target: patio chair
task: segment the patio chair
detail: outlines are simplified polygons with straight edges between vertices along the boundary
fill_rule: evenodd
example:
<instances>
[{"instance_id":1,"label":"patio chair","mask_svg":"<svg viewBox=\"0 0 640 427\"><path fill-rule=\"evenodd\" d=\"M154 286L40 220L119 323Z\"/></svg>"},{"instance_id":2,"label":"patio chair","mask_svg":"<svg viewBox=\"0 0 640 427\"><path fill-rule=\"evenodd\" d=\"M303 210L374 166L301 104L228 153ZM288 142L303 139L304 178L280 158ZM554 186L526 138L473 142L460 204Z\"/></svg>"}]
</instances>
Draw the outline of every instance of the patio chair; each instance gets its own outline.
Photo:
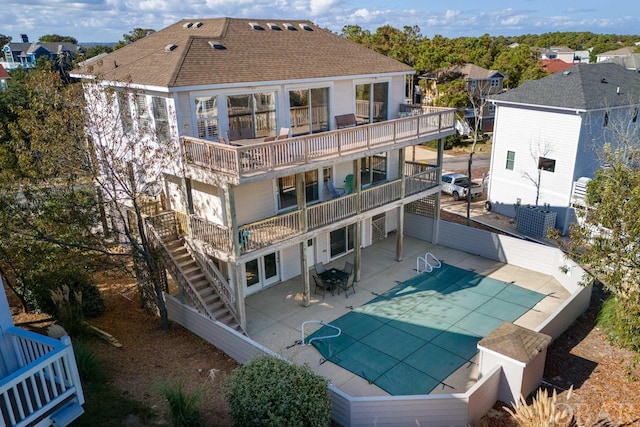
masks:
<instances>
[{"instance_id":1,"label":"patio chair","mask_svg":"<svg viewBox=\"0 0 640 427\"><path fill-rule=\"evenodd\" d=\"M352 194L354 190L354 178L353 174L348 174L345 178L345 186L346 194Z\"/></svg>"},{"instance_id":2,"label":"patio chair","mask_svg":"<svg viewBox=\"0 0 640 427\"><path fill-rule=\"evenodd\" d=\"M345 194L347 189L343 188L336 188L333 183L332 179L328 179L326 183L327 188L333 198L338 198Z\"/></svg>"},{"instance_id":3,"label":"patio chair","mask_svg":"<svg viewBox=\"0 0 640 427\"><path fill-rule=\"evenodd\" d=\"M331 283L328 282L323 280L317 276L315 275L311 275L314 279L315 285L314 294L317 293L319 287L322 291L322 295L324 299L325 295L325 294L328 289L331 293L333 297L334 293L334 289Z\"/></svg>"},{"instance_id":4,"label":"patio chair","mask_svg":"<svg viewBox=\"0 0 640 427\"><path fill-rule=\"evenodd\" d=\"M320 275L325 272L325 268L324 268L323 264L319 263L315 263L314 268L316 272L316 274Z\"/></svg>"},{"instance_id":5,"label":"patio chair","mask_svg":"<svg viewBox=\"0 0 640 427\"><path fill-rule=\"evenodd\" d=\"M344 290L346 299L348 296L348 289L351 288L353 294L355 294L354 279L355 278L354 271L354 264L350 262L346 262L343 271L348 274L348 276L345 281L339 281L335 284L338 286L338 294L340 293L340 289Z\"/></svg>"}]
</instances>

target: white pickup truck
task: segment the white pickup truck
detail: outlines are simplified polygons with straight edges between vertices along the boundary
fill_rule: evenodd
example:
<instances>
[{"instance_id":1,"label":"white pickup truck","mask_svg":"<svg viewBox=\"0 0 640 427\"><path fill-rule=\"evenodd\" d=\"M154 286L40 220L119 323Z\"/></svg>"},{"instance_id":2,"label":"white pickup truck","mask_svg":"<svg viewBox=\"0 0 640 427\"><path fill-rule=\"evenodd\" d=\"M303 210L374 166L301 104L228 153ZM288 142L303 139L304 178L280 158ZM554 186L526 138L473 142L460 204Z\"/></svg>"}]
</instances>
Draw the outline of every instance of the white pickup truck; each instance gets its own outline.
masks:
<instances>
[{"instance_id":1,"label":"white pickup truck","mask_svg":"<svg viewBox=\"0 0 640 427\"><path fill-rule=\"evenodd\" d=\"M457 173L450 174L443 174L441 181L442 186L441 191L452 196L454 200L466 199L469 191L471 192L471 197L473 198L482 196L483 190L480 185L470 180L468 176Z\"/></svg>"}]
</instances>

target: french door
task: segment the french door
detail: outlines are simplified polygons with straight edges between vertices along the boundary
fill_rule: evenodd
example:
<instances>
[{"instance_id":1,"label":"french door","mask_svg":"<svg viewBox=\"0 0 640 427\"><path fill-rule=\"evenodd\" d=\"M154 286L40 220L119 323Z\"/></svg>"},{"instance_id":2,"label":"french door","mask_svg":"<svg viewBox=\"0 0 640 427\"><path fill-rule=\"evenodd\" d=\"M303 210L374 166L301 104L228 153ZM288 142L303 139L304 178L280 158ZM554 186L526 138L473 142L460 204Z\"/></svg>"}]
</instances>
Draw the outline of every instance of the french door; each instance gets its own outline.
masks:
<instances>
[{"instance_id":1,"label":"french door","mask_svg":"<svg viewBox=\"0 0 640 427\"><path fill-rule=\"evenodd\" d=\"M250 295L262 289L279 281L280 277L279 272L279 257L277 252L269 254L245 263L245 295Z\"/></svg>"}]
</instances>

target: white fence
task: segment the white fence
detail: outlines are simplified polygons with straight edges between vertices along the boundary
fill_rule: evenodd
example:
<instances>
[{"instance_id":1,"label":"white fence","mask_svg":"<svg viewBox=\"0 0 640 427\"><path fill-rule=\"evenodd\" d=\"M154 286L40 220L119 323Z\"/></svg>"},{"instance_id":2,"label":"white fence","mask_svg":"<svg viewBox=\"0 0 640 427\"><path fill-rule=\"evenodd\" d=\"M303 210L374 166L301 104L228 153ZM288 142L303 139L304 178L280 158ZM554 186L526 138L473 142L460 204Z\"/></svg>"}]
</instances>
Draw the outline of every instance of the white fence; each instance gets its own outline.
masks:
<instances>
[{"instance_id":1,"label":"white fence","mask_svg":"<svg viewBox=\"0 0 640 427\"><path fill-rule=\"evenodd\" d=\"M475 424L493 405L497 399L502 375L502 368L496 365L465 393L415 396L351 397L330 383L332 410L332 420L344 426L398 426L461 427ZM579 286L584 270L566 258L558 249L542 246L514 238L441 221L437 244L551 275L572 294L567 300L537 330L557 338L589 305L591 288ZM205 318L189 307L183 305L175 298L167 296L167 306L170 318L219 348L240 363L245 363L255 357L268 354L280 357L267 348L217 322ZM414 237L425 239L425 232L431 237L431 219L407 213L405 233Z\"/></svg>"}]
</instances>

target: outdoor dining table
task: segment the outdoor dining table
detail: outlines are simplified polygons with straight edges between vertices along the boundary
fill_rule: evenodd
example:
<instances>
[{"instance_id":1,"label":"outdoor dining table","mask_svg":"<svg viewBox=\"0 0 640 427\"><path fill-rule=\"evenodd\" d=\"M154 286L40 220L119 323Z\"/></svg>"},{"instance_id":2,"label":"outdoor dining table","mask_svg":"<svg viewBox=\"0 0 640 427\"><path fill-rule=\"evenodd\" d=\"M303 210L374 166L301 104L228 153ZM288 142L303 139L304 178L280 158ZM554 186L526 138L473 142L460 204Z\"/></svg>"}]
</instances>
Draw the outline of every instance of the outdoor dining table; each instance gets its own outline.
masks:
<instances>
[{"instance_id":1,"label":"outdoor dining table","mask_svg":"<svg viewBox=\"0 0 640 427\"><path fill-rule=\"evenodd\" d=\"M348 280L349 274L344 271L337 268L330 268L319 274L320 278L334 285L338 282Z\"/></svg>"}]
</instances>

